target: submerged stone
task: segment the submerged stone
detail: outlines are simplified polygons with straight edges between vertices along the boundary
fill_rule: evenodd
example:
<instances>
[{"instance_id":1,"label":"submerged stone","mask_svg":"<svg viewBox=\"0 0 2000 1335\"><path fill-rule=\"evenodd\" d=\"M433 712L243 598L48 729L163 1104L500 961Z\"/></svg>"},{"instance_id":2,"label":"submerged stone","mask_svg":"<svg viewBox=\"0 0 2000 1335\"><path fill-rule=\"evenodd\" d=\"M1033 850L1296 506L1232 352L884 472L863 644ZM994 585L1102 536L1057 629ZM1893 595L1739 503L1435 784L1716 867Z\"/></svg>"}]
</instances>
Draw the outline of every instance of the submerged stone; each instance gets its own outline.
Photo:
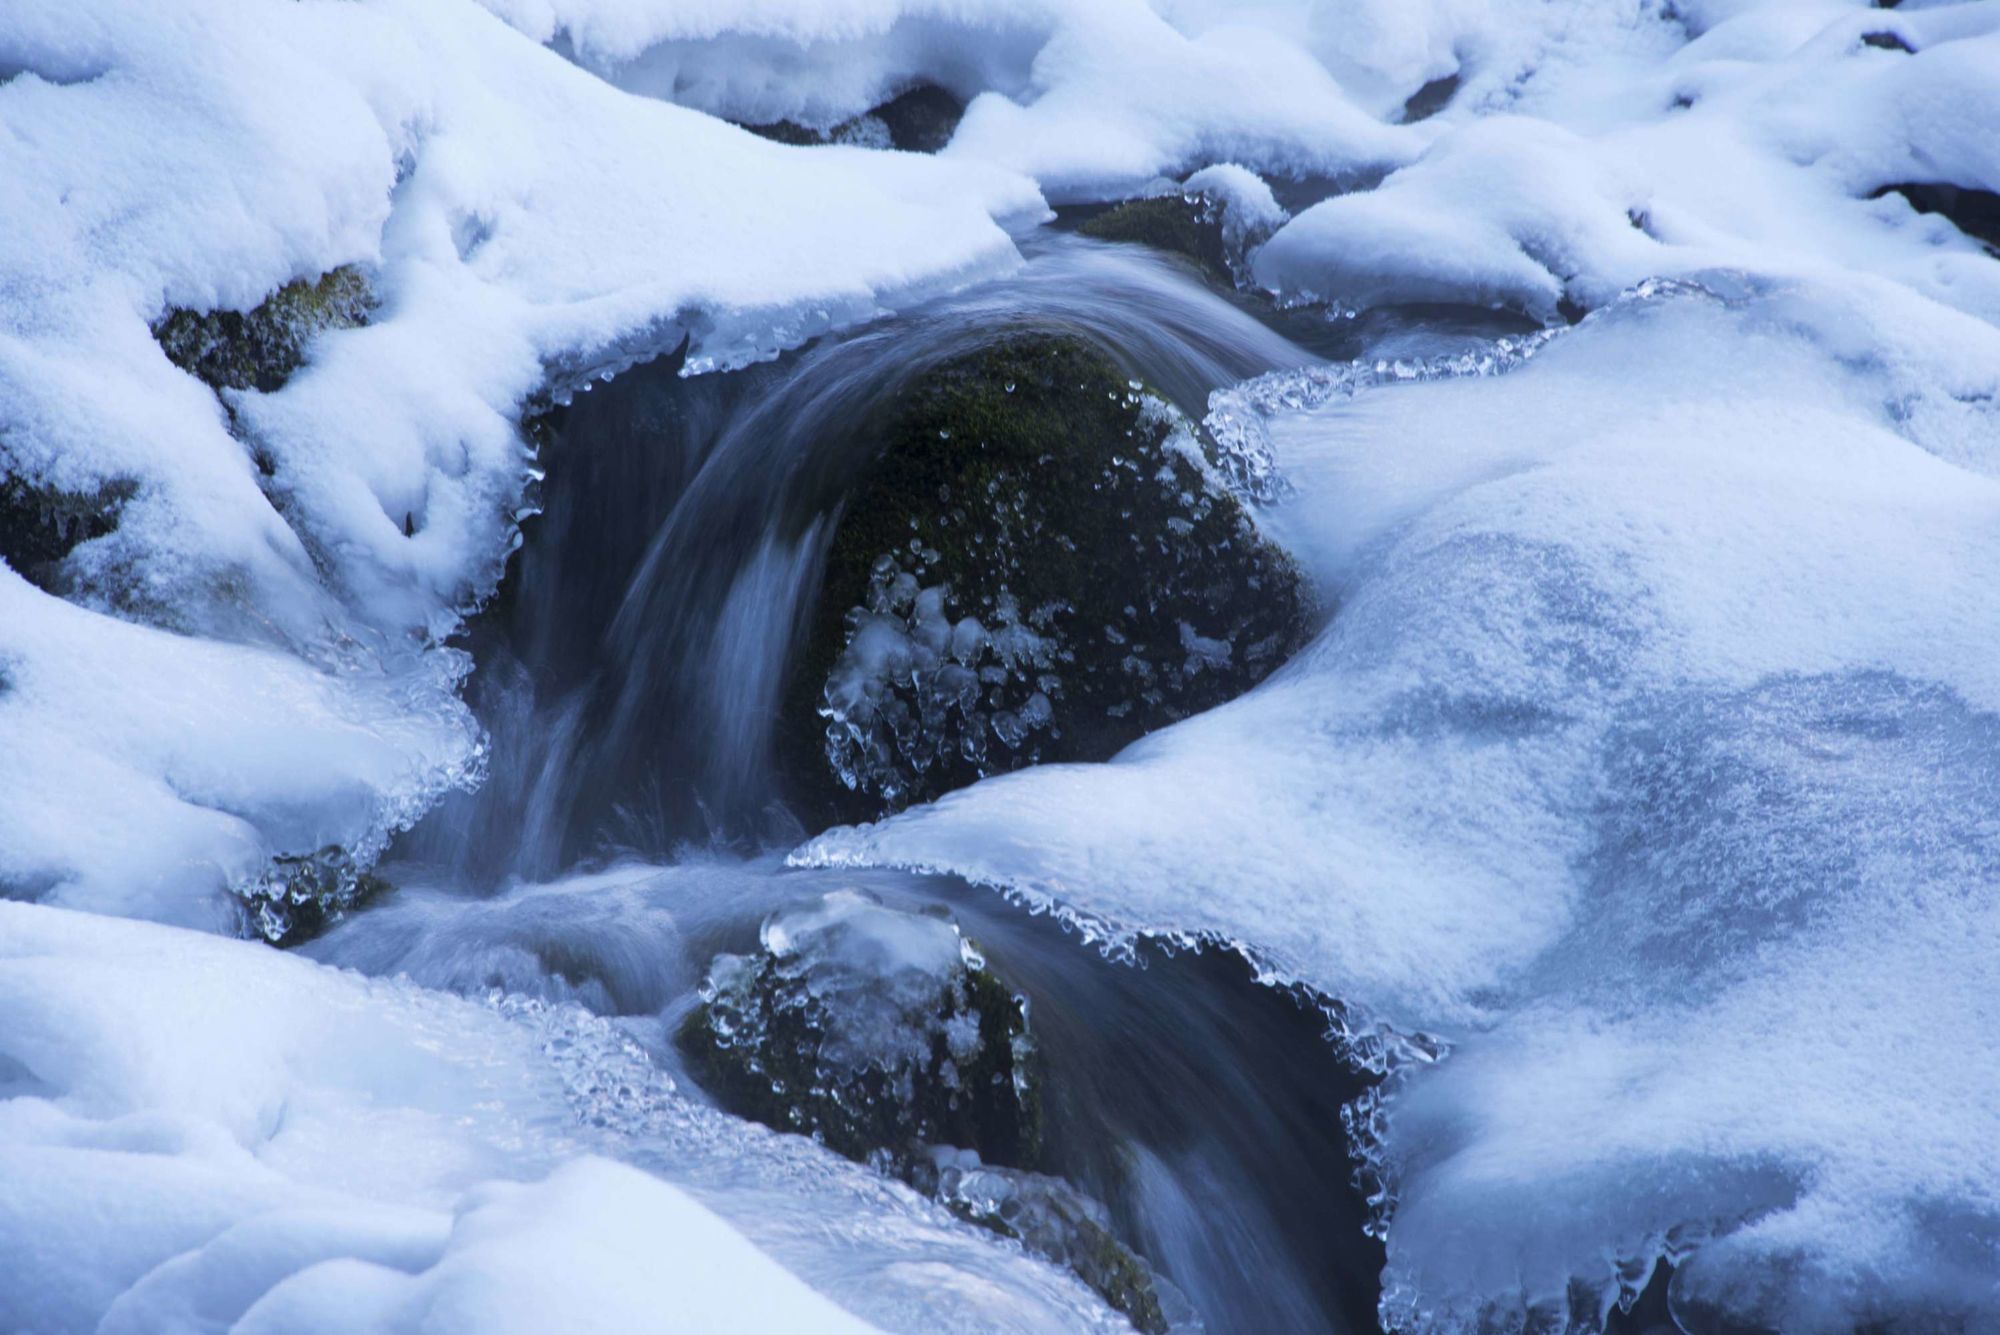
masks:
<instances>
[{"instance_id":1,"label":"submerged stone","mask_svg":"<svg viewBox=\"0 0 2000 1335\"><path fill-rule=\"evenodd\" d=\"M1296 566L1258 533L1246 509L1213 472L1189 421L1079 337L1022 331L935 367L901 392L881 427L874 463L847 499L786 711L793 792L811 816L867 820L997 773L1039 762L1103 760L1151 730L1222 703L1263 679L1306 637L1310 607Z\"/></svg>"},{"instance_id":2,"label":"submerged stone","mask_svg":"<svg viewBox=\"0 0 2000 1335\"><path fill-rule=\"evenodd\" d=\"M172 310L154 329L155 336L170 360L214 389L276 391L304 362L309 341L324 330L364 325L375 300L364 276L353 266L341 266L311 281L300 280L287 284L249 312Z\"/></svg>"}]
</instances>

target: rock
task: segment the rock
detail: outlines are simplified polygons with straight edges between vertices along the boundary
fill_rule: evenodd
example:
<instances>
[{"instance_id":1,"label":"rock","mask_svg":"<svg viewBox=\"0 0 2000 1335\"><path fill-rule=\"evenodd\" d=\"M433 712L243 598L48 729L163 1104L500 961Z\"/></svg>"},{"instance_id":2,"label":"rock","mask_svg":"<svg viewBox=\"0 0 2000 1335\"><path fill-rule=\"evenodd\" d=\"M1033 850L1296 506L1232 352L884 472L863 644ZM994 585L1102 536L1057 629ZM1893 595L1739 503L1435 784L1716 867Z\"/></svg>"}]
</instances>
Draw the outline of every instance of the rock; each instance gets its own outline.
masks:
<instances>
[{"instance_id":1,"label":"rock","mask_svg":"<svg viewBox=\"0 0 2000 1335\"><path fill-rule=\"evenodd\" d=\"M1210 278L1227 286L1235 283L1230 254L1224 239L1222 208L1214 201L1198 195L1172 194L1127 201L1086 220L1077 229L1080 234L1104 241L1144 245L1191 260Z\"/></svg>"},{"instance_id":2,"label":"rock","mask_svg":"<svg viewBox=\"0 0 2000 1335\"><path fill-rule=\"evenodd\" d=\"M932 1143L968 1147L1001 1166L1030 1167L1041 1157L1041 1105L1025 1002L1006 988L948 919L886 908L857 892L839 891L806 908L778 913L763 926L759 954L715 959L697 1007L681 1026L677 1038L698 1079L729 1110L776 1128L811 1135L845 1157L893 1170Z\"/></svg>"},{"instance_id":3,"label":"rock","mask_svg":"<svg viewBox=\"0 0 2000 1335\"><path fill-rule=\"evenodd\" d=\"M893 146L902 152L936 153L948 144L964 114L965 104L949 92L934 85L924 84L911 89L875 110L874 114L887 128Z\"/></svg>"},{"instance_id":4,"label":"rock","mask_svg":"<svg viewBox=\"0 0 2000 1335\"><path fill-rule=\"evenodd\" d=\"M906 1182L965 1218L1072 1272L1145 1332L1199 1327L1191 1307L1113 1234L1105 1208L1060 1179L1034 1171L1043 1153L1041 1077L1029 1030L1028 1010L946 917L892 909L856 891L837 891L810 905L781 911L764 924L757 955L719 955L676 1039L698 1081L729 1111L778 1129L812 1136L839 1153Z\"/></svg>"},{"instance_id":5,"label":"rock","mask_svg":"<svg viewBox=\"0 0 2000 1335\"><path fill-rule=\"evenodd\" d=\"M901 392L883 425L874 465L850 494L828 555L824 583L793 678L782 742L794 796L811 816L865 820L1006 770L1037 762L1103 760L1147 732L1225 701L1257 683L1306 638L1309 600L1293 562L1259 535L1244 508L1209 467L1190 423L1081 338L1021 332L938 366Z\"/></svg>"},{"instance_id":6,"label":"rock","mask_svg":"<svg viewBox=\"0 0 2000 1335\"><path fill-rule=\"evenodd\" d=\"M1027 1251L1071 1271L1139 1330L1153 1334L1199 1327L1199 1320L1183 1296L1113 1233L1105 1208L1061 1179L1042 1174L984 1164L976 1153L936 1146L913 1165L908 1181L962 1218L1021 1243Z\"/></svg>"},{"instance_id":7,"label":"rock","mask_svg":"<svg viewBox=\"0 0 2000 1335\"><path fill-rule=\"evenodd\" d=\"M362 868L347 850L331 844L311 855L277 856L261 881L237 891L246 909L246 934L282 948L297 946L320 935L349 912L376 899L390 889L388 882Z\"/></svg>"},{"instance_id":8,"label":"rock","mask_svg":"<svg viewBox=\"0 0 2000 1335\"><path fill-rule=\"evenodd\" d=\"M1901 195L1917 212L1941 216L1996 255L2000 255L2000 193L1943 182L1913 182L1886 186L1874 192L1876 198L1892 193Z\"/></svg>"},{"instance_id":9,"label":"rock","mask_svg":"<svg viewBox=\"0 0 2000 1335\"><path fill-rule=\"evenodd\" d=\"M286 284L250 312L173 310L155 328L153 333L172 362L216 389L275 391L304 363L306 348L314 336L326 330L364 325L375 300L364 276L352 266L342 266L310 282L301 280Z\"/></svg>"},{"instance_id":10,"label":"rock","mask_svg":"<svg viewBox=\"0 0 2000 1335\"><path fill-rule=\"evenodd\" d=\"M921 84L864 114L820 130L787 119L742 127L773 141L799 146L835 144L933 154L948 144L966 107L951 93L934 85Z\"/></svg>"},{"instance_id":11,"label":"rock","mask_svg":"<svg viewBox=\"0 0 2000 1335\"><path fill-rule=\"evenodd\" d=\"M62 563L77 545L110 532L116 525L120 511L137 489L130 481L114 482L91 492L75 492L35 485L18 478L0 475L0 559L24 578L47 592L63 593Z\"/></svg>"}]
</instances>

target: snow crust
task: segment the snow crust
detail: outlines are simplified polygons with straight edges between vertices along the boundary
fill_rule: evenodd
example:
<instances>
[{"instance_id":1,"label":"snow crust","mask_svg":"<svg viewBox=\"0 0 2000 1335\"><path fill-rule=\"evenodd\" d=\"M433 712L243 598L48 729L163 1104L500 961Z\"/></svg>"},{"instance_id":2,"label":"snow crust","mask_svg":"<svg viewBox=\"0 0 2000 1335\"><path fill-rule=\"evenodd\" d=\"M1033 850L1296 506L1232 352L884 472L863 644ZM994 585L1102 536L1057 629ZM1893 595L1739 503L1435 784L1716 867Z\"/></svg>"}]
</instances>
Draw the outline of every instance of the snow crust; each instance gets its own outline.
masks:
<instances>
[{"instance_id":1,"label":"snow crust","mask_svg":"<svg viewBox=\"0 0 2000 1335\"><path fill-rule=\"evenodd\" d=\"M1033 220L1044 208L1032 184L988 167L855 150L811 153L766 142L698 113L618 92L464 1L284 5L212 0L183 13L107 0L23 0L0 13L0 292L0 469L31 486L82 495L130 487L116 526L69 556L70 606L0 570L0 893L205 925L217 920L217 887L251 878L270 856L342 845L366 860L442 791L477 779L484 745L455 692L466 665L440 642L493 586L532 496L533 459L517 425L527 402L688 338L691 369L730 365L1018 261L998 218ZM286 282L358 265L380 303L366 327L325 334L282 390L215 393L169 363L147 329L171 308L247 310Z\"/></svg>"},{"instance_id":2,"label":"snow crust","mask_svg":"<svg viewBox=\"0 0 2000 1335\"><path fill-rule=\"evenodd\" d=\"M609 1023L576 1009L517 999L488 1006L401 982L373 981L248 944L167 927L33 905L0 903L0 1275L0 1325L10 1330L413 1331L1017 1330L1118 1329L1119 1320L1070 1279L988 1242L935 1207L798 1137L778 1137L695 1104Z\"/></svg>"}]
</instances>

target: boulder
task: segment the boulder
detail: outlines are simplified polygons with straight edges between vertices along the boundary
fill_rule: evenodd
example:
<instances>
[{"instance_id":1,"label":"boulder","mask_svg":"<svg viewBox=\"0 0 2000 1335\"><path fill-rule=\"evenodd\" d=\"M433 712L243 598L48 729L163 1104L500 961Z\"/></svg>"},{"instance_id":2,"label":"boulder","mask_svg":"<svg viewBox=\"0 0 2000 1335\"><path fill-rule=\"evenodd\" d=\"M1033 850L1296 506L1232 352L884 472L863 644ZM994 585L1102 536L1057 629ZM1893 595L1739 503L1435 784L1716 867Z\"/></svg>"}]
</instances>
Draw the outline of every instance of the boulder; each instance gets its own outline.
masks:
<instances>
[{"instance_id":1,"label":"boulder","mask_svg":"<svg viewBox=\"0 0 2000 1335\"><path fill-rule=\"evenodd\" d=\"M1185 1300L1114 1235L1106 1209L1061 1179L1034 1171L1043 1158L1042 1075L1030 1034L1027 1001L1013 993L946 916L890 908L859 892L843 890L776 914L763 925L758 953L718 956L676 1039L696 1078L726 1109L776 1129L810 1135L844 1156L903 1180L959 1215L1074 1273L1143 1332L1199 1326Z\"/></svg>"},{"instance_id":2,"label":"boulder","mask_svg":"<svg viewBox=\"0 0 2000 1335\"><path fill-rule=\"evenodd\" d=\"M902 390L881 428L872 465L848 496L828 554L820 596L794 671L781 741L794 798L810 818L866 820L1027 763L1104 760L1145 733L1228 700L1263 679L1308 635L1310 600L1294 563L1259 534L1248 512L1209 463L1192 423L1086 341L1069 335L1017 331L935 367Z\"/></svg>"},{"instance_id":3,"label":"boulder","mask_svg":"<svg viewBox=\"0 0 2000 1335\"><path fill-rule=\"evenodd\" d=\"M154 327L154 335L171 361L215 389L276 391L304 362L309 341L323 330L364 325L375 300L364 276L352 266L342 266L315 279L290 282L249 312L173 310Z\"/></svg>"},{"instance_id":4,"label":"boulder","mask_svg":"<svg viewBox=\"0 0 2000 1335\"><path fill-rule=\"evenodd\" d=\"M856 891L839 891L806 908L779 913L764 924L758 954L719 956L713 963L697 1007L678 1030L679 1044L703 1084L731 1111L771 1126L812 1136L848 1158L893 1168L934 1142L966 1147L1001 1165L1032 1167L1041 1155L1041 1103L1025 1002L1006 988L948 918L888 909Z\"/></svg>"}]
</instances>

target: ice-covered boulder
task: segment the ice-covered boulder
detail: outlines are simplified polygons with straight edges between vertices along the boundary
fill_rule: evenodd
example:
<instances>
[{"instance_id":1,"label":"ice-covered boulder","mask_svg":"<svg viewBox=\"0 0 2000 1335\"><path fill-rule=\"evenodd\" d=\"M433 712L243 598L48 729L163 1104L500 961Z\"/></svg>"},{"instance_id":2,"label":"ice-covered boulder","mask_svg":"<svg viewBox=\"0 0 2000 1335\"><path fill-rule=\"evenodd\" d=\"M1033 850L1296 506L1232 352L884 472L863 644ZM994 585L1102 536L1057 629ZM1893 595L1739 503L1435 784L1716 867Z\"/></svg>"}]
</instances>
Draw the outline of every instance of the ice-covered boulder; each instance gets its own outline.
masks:
<instances>
[{"instance_id":1,"label":"ice-covered boulder","mask_svg":"<svg viewBox=\"0 0 2000 1335\"><path fill-rule=\"evenodd\" d=\"M1214 473L1189 422L1086 342L1069 336L1021 332L939 365L906 388L883 427L877 461L847 501L790 698L791 764L800 798L818 814L868 818L1029 763L1105 759L1150 730L1228 700L1265 677L1306 635L1309 601L1292 562L1259 535L1244 507Z\"/></svg>"}]
</instances>

